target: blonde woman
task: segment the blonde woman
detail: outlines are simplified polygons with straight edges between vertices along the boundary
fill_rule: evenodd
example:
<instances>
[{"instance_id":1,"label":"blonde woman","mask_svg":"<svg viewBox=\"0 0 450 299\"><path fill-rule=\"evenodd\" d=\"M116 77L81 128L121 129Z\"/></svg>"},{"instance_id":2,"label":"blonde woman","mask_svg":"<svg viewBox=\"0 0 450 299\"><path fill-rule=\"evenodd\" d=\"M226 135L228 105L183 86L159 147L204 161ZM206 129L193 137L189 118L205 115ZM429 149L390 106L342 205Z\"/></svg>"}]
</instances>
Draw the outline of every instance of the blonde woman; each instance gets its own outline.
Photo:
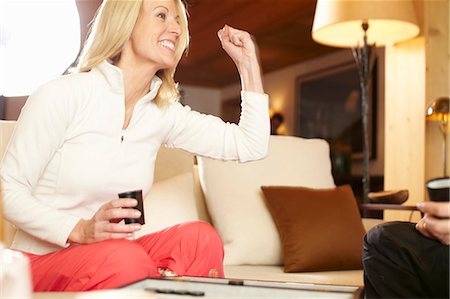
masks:
<instances>
[{"instance_id":1,"label":"blonde woman","mask_svg":"<svg viewBox=\"0 0 450 299\"><path fill-rule=\"evenodd\" d=\"M223 247L219 236L209 224L201 222L184 223L131 241L128 237L141 228L140 224L123 224L122 218L139 218L140 213L131 208L137 205L136 199L118 199L117 193L142 188L145 196L151 188L155 157L161 144L177 147L196 154L224 160L246 161L264 158L267 152L269 132L268 96L264 94L255 44L247 32L224 26L218 33L222 47L235 63L242 81L242 113L239 125L225 123L218 118L197 113L177 102L179 95L173 77L177 65L188 45L188 28L185 8L180 0L105 1L98 11L76 72L45 84L30 96L20 116L1 169L5 217L16 225L18 230L12 247L26 253L30 258L35 291L79 291L119 287L147 277L157 277L163 274L223 277Z\"/></svg>"}]
</instances>

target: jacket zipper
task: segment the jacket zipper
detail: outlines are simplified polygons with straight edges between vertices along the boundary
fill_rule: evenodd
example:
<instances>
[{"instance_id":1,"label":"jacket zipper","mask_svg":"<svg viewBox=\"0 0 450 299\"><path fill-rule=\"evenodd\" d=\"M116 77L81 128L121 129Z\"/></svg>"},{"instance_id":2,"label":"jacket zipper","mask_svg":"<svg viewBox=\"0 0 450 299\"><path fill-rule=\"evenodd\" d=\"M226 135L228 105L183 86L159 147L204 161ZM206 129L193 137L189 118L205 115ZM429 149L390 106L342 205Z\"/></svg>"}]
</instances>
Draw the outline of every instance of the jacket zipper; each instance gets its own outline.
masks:
<instances>
[{"instance_id":1,"label":"jacket zipper","mask_svg":"<svg viewBox=\"0 0 450 299\"><path fill-rule=\"evenodd\" d=\"M121 145L124 141L126 132L126 129L122 129L120 139L120 140Z\"/></svg>"}]
</instances>

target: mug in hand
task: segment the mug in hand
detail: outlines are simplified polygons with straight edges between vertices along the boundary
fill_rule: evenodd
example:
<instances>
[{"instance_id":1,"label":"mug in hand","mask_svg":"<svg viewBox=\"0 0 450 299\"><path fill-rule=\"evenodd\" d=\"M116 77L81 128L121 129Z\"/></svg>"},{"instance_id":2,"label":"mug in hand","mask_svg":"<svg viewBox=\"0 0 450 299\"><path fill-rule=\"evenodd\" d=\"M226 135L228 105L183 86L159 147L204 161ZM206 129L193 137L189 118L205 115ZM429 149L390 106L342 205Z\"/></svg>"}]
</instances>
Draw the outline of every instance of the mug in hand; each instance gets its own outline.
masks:
<instances>
[{"instance_id":1,"label":"mug in hand","mask_svg":"<svg viewBox=\"0 0 450 299\"><path fill-rule=\"evenodd\" d=\"M432 201L450 201L450 177L440 177L442 178L437 178L430 180L426 183L427 191L428 191L429 199Z\"/></svg>"},{"instance_id":2,"label":"mug in hand","mask_svg":"<svg viewBox=\"0 0 450 299\"><path fill-rule=\"evenodd\" d=\"M126 218L124 219L126 224L136 223L140 223L141 225L145 224L144 213L143 205L142 190L133 190L135 191L131 191L120 193L118 194L119 198L135 198L138 202L137 206L133 208L138 210L141 212L141 216L138 218Z\"/></svg>"}]
</instances>

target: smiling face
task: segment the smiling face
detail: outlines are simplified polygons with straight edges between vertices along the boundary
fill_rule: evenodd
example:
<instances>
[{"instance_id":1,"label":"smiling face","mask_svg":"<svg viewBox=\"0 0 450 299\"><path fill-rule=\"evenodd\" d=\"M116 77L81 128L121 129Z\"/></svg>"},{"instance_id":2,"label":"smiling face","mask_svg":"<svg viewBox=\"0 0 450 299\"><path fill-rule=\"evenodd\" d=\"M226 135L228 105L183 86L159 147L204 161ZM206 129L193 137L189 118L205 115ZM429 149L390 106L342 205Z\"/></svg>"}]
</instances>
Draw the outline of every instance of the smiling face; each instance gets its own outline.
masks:
<instances>
[{"instance_id":1,"label":"smiling face","mask_svg":"<svg viewBox=\"0 0 450 299\"><path fill-rule=\"evenodd\" d=\"M135 62L139 63L150 64L156 71L175 67L177 62L176 55L176 50L178 46L179 38L181 34L180 17L174 0L145 0L142 7L140 14L127 45L129 52Z\"/></svg>"}]
</instances>

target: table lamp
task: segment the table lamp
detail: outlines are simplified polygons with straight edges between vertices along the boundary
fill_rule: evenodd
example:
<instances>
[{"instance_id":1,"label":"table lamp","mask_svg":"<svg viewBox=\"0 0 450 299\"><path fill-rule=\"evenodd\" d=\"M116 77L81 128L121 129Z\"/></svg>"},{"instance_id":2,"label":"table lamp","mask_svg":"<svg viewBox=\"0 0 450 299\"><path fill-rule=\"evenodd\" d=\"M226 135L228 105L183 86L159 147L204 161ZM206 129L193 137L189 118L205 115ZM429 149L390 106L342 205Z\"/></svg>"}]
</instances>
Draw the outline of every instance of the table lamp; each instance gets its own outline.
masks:
<instances>
[{"instance_id":1,"label":"table lamp","mask_svg":"<svg viewBox=\"0 0 450 299\"><path fill-rule=\"evenodd\" d=\"M447 176L446 165L447 158L446 157L446 151L447 135L449 127L449 106L450 98L446 97L440 97L431 103L428 107L426 113L426 120L429 121L438 122L441 131L443 135L443 172L445 178Z\"/></svg>"},{"instance_id":2,"label":"table lamp","mask_svg":"<svg viewBox=\"0 0 450 299\"><path fill-rule=\"evenodd\" d=\"M370 77L371 59L371 51L374 46L381 46L392 44L418 36L419 30L412 2L408 0L389 1L369 0L319 0L317 1L312 31L312 38L317 42L328 46L352 48L353 54L357 65L360 81L362 113L363 145L363 203L369 203L368 195L370 190L368 130L368 93Z\"/></svg>"}]
</instances>

